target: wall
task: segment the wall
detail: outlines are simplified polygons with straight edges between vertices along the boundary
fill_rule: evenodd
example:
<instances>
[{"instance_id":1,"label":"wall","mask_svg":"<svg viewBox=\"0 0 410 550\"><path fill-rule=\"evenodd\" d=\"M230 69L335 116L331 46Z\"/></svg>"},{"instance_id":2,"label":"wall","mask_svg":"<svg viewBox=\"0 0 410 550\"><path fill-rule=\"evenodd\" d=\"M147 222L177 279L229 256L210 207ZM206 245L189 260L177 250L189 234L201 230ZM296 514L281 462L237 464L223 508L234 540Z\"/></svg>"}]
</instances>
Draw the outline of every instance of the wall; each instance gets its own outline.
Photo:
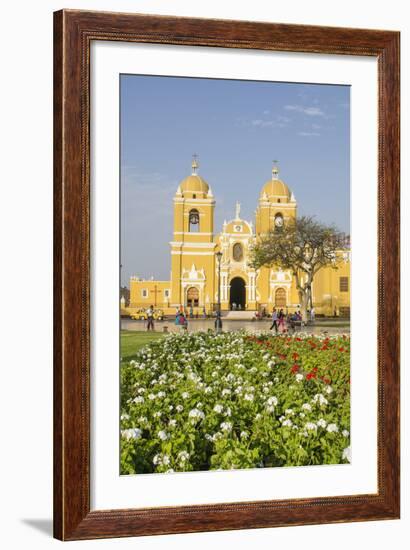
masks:
<instances>
[{"instance_id":1,"label":"wall","mask_svg":"<svg viewBox=\"0 0 410 550\"><path fill-rule=\"evenodd\" d=\"M403 125L402 150L409 151L409 83L410 21L405 16L406 1L391 0L387 8L385 1L361 2L346 0L340 5L324 0L276 2L262 0L227 2L216 1L162 0L83 0L27 2L15 0L2 4L2 80L0 89L1 127L3 136L1 171L2 197L0 207L2 271L1 280L2 337L1 342L1 394L2 444L0 476L1 498L2 546L8 550L27 547L44 550L62 544L50 538L52 499L52 169L52 11L64 7L198 16L402 30ZM401 521L378 522L158 537L71 543L70 548L116 548L183 549L231 546L236 549L252 547L298 549L323 547L335 550L364 546L376 550L390 547L400 550L408 547L403 538L410 533L409 498L410 494L409 475L410 462L409 439L406 430L409 414L409 377L403 367L403 437L403 508ZM404 270L403 284L404 312L409 308L407 287L409 250L408 239L403 238ZM403 184L403 229L409 237L409 192ZM409 180L409 160L403 155L403 183ZM403 338L407 327L404 323Z\"/></svg>"}]
</instances>

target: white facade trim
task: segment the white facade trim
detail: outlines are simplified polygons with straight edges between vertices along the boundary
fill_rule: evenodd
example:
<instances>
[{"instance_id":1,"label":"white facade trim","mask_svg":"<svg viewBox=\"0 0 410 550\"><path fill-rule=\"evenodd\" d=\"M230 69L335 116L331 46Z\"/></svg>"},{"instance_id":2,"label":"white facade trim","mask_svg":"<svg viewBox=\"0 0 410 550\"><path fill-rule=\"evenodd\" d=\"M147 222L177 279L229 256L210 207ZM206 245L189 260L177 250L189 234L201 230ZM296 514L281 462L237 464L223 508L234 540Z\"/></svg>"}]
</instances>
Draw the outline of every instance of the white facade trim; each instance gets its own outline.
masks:
<instances>
[{"instance_id":1,"label":"white facade trim","mask_svg":"<svg viewBox=\"0 0 410 550\"><path fill-rule=\"evenodd\" d=\"M174 235L184 235L203 236L210 236L214 234L211 232L193 232L185 231L187 232L181 231L174 231Z\"/></svg>"},{"instance_id":2,"label":"white facade trim","mask_svg":"<svg viewBox=\"0 0 410 550\"><path fill-rule=\"evenodd\" d=\"M197 255L208 256L214 256L214 253L212 252L207 252L187 251L183 251L179 250L179 251L172 250L171 253L171 255L188 255L193 256Z\"/></svg>"},{"instance_id":3,"label":"white facade trim","mask_svg":"<svg viewBox=\"0 0 410 550\"><path fill-rule=\"evenodd\" d=\"M182 249L189 248L215 248L216 244L212 242L208 243L204 243L198 242L200 243L181 241L183 242L173 241L169 243L171 246L175 246Z\"/></svg>"}]
</instances>

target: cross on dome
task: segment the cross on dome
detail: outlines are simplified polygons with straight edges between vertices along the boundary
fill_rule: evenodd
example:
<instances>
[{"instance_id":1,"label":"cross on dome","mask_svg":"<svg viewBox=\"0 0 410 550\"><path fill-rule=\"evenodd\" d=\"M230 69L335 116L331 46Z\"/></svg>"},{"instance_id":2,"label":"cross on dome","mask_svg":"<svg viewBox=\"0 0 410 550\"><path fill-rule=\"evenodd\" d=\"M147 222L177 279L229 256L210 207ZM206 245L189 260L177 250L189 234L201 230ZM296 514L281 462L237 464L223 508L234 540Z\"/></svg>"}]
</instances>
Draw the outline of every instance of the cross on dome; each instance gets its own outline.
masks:
<instances>
[{"instance_id":1,"label":"cross on dome","mask_svg":"<svg viewBox=\"0 0 410 550\"><path fill-rule=\"evenodd\" d=\"M239 202L236 202L236 208L235 215L235 219L238 220L240 219L240 212L241 206Z\"/></svg>"},{"instance_id":2,"label":"cross on dome","mask_svg":"<svg viewBox=\"0 0 410 550\"><path fill-rule=\"evenodd\" d=\"M192 175L197 175L197 171L199 166L198 157L198 156L195 152L192 156L192 161L191 165L192 169Z\"/></svg>"},{"instance_id":3,"label":"cross on dome","mask_svg":"<svg viewBox=\"0 0 410 550\"><path fill-rule=\"evenodd\" d=\"M272 180L274 180L278 179L279 169L277 165L278 164L278 160L273 160L272 175Z\"/></svg>"}]
</instances>

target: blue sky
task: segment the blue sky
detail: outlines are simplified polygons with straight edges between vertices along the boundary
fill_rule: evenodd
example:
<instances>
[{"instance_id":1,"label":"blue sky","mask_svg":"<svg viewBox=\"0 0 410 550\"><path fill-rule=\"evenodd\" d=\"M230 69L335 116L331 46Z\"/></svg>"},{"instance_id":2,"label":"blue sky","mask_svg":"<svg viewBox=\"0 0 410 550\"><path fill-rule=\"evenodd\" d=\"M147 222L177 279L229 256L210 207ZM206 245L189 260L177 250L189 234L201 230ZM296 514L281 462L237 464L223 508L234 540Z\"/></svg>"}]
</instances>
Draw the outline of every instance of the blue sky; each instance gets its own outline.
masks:
<instances>
[{"instance_id":1,"label":"blue sky","mask_svg":"<svg viewBox=\"0 0 410 550\"><path fill-rule=\"evenodd\" d=\"M216 200L215 229L220 232L223 220L234 217L236 200L241 203L241 218L254 221L254 213L261 188L271 176L272 160L279 160L280 176L294 192L298 205L298 215L315 215L319 221L336 224L342 231L350 232L350 87L344 86L147 76L122 75L120 83L121 106L120 110L121 136L121 246L122 284L127 284L131 275L167 280L170 272L169 242L172 238L172 199L179 182L191 172L192 153L199 154L199 173L211 186Z\"/></svg>"}]
</instances>

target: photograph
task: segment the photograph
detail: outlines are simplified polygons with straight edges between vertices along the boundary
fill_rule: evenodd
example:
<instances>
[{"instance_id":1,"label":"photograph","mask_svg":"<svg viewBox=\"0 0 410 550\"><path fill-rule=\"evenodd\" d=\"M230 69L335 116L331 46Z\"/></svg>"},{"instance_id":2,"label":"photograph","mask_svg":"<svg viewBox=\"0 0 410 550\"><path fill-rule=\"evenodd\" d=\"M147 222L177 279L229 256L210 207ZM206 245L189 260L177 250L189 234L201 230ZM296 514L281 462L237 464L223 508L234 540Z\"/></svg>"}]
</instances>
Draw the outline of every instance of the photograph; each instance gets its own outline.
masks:
<instances>
[{"instance_id":1,"label":"photograph","mask_svg":"<svg viewBox=\"0 0 410 550\"><path fill-rule=\"evenodd\" d=\"M350 226L350 86L303 83L120 74L120 287L119 292L120 332L120 475L124 475L349 464L352 459L350 439L350 327L351 255Z\"/></svg>"}]
</instances>

